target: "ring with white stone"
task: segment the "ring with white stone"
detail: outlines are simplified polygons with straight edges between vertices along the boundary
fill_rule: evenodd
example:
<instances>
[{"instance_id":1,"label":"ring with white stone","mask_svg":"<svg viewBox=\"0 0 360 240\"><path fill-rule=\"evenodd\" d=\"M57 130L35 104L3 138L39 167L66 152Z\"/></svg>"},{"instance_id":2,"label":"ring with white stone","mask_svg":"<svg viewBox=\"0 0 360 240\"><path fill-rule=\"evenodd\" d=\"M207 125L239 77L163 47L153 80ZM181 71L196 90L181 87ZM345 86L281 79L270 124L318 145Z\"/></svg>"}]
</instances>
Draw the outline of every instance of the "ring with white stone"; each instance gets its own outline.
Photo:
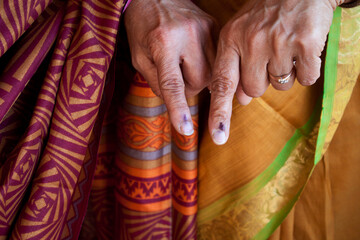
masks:
<instances>
[{"instance_id":1,"label":"ring with white stone","mask_svg":"<svg viewBox=\"0 0 360 240\"><path fill-rule=\"evenodd\" d=\"M290 73L284 74L285 75L275 76L270 73L269 72L269 76L270 80L277 82L281 84L284 84L288 83L292 76L295 72L295 68L293 68Z\"/></svg>"}]
</instances>

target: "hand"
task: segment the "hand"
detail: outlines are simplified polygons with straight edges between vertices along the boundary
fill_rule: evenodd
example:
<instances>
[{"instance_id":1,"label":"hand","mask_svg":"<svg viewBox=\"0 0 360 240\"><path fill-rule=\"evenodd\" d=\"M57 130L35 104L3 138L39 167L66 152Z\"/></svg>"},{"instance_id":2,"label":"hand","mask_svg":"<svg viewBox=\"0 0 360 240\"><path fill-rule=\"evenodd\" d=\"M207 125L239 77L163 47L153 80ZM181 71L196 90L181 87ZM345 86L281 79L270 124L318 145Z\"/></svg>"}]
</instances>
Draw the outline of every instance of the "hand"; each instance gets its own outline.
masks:
<instances>
[{"instance_id":1,"label":"hand","mask_svg":"<svg viewBox=\"0 0 360 240\"><path fill-rule=\"evenodd\" d=\"M209 129L215 144L223 144L228 140L232 105L232 100L235 93L240 104L245 105L249 103L253 97L260 97L266 90L271 82L273 87L279 90L287 90L292 87L296 75L299 82L303 85L313 85L320 75L321 60L320 58L332 20L333 11L339 3L334 0L253 0L246 3L243 7L223 28L220 33L216 58L210 88L212 92L209 120ZM285 81L279 77L287 77ZM293 61L297 62L294 67Z\"/></svg>"},{"instance_id":2,"label":"hand","mask_svg":"<svg viewBox=\"0 0 360 240\"><path fill-rule=\"evenodd\" d=\"M150 0L145 1L137 0L133 0L125 14L125 22L132 58L133 65L144 77L148 82L154 93L163 99L167 107L171 121L179 133L190 136L193 132L193 126L189 109L187 104L186 97L190 97L196 95L204 88L208 86L211 76L211 67L215 59L215 47L212 36L214 24L214 20L196 6L189 0L164 0L160 1Z\"/></svg>"}]
</instances>

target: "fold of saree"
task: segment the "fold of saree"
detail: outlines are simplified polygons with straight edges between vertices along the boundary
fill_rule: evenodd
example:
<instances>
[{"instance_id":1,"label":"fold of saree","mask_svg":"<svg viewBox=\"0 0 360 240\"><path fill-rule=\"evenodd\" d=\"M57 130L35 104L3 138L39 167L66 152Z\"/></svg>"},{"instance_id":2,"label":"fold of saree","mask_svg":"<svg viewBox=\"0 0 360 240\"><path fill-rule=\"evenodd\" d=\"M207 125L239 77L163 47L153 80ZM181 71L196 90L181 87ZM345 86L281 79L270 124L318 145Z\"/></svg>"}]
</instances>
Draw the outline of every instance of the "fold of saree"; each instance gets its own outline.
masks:
<instances>
[{"instance_id":1,"label":"fold of saree","mask_svg":"<svg viewBox=\"0 0 360 240\"><path fill-rule=\"evenodd\" d=\"M1 1L0 14L0 46L1 52L0 103L0 148L1 152L0 189L0 235L2 239L73 239L78 237L86 208L90 191L102 121L110 98L114 79L113 71L108 71L114 52L119 21L124 2L120 0L108 1L56 1L52 2L43 0L33 1Z\"/></svg>"},{"instance_id":2,"label":"fold of saree","mask_svg":"<svg viewBox=\"0 0 360 240\"><path fill-rule=\"evenodd\" d=\"M129 49L123 46L119 30L120 16L128 1L116 0L20 1L0 1L0 228L0 239L234 239L267 238L283 220L297 200L315 165L321 158L333 136L359 74L359 31L359 9L337 10L328 45L325 70L324 91L320 83L308 89L296 84L291 91L281 93L271 89L261 98L255 100L246 108L235 104L229 143L222 147L215 147L206 131L205 122L198 126L199 110L197 99L188 99L196 131L191 137L182 136L172 130L164 103L155 96L143 78L125 65ZM242 3L229 0L220 4L214 13L228 18ZM207 11L212 12L218 1L198 2Z\"/></svg>"},{"instance_id":3,"label":"fold of saree","mask_svg":"<svg viewBox=\"0 0 360 240\"><path fill-rule=\"evenodd\" d=\"M360 83L359 77L338 128L322 160L317 165L305 189L296 205L280 226L271 237L271 240L282 239L292 240L293 239L360 239L360 232L358 227L360 220L360 208L358 202L360 195L360 175L358 174L360 170L359 157L360 159L360 149L356 146L360 139L360 104Z\"/></svg>"},{"instance_id":4,"label":"fold of saree","mask_svg":"<svg viewBox=\"0 0 360 240\"><path fill-rule=\"evenodd\" d=\"M86 239L194 239L196 235L197 187L197 128L192 136L182 136L172 129L166 109L162 100L154 95L147 83L140 75L136 73L124 100L120 103L115 102L104 124L99 149L99 156L92 190L89 210L81 238ZM188 100L195 128L197 125L198 108L195 99ZM114 94L115 99L121 96ZM93 232L96 225L97 231Z\"/></svg>"},{"instance_id":5,"label":"fold of saree","mask_svg":"<svg viewBox=\"0 0 360 240\"><path fill-rule=\"evenodd\" d=\"M210 137L207 133L200 141L199 162L199 190L198 235L200 239L267 239L280 224L298 199L314 168L326 151L338 126L360 72L360 39L358 30L360 26L359 8L348 10L337 9L334 13L333 23L329 36L324 71L324 90L315 87L303 88L295 86L289 91L282 93L269 89L263 97L256 99L247 107L240 107L235 103L233 112L231 133L229 141L224 147L214 147L211 143ZM234 12L236 7L241 7L241 3L234 1L228 1L224 7L224 11L220 11L220 2L215 0L210 2L200 1L200 5L207 11L220 18L220 22L226 22L226 9L230 9L228 13ZM310 209L302 208L309 211L303 215L311 214ZM314 226L328 228L328 225ZM284 235L284 239L291 239ZM204 191L210 194L201 194Z\"/></svg>"}]
</instances>

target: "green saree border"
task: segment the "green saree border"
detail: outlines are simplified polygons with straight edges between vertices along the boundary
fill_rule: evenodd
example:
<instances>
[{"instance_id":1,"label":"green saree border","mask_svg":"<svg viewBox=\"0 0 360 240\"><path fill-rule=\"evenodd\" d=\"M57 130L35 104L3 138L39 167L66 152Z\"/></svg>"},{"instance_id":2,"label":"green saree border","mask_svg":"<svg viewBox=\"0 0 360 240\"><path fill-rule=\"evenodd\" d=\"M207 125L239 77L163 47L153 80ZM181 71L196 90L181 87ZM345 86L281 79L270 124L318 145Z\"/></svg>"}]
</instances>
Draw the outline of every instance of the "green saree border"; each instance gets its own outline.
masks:
<instances>
[{"instance_id":1,"label":"green saree border","mask_svg":"<svg viewBox=\"0 0 360 240\"><path fill-rule=\"evenodd\" d=\"M321 99L319 99L312 114L307 122L304 126L300 128L295 130L295 132L276 158L263 172L250 182L244 186L226 195L207 207L202 210L199 210L197 224L201 224L210 220L214 218L223 212L223 206L229 207L240 204L250 199L256 195L276 174L283 166L288 158L292 152L296 147L303 137L307 137L313 129L318 122L321 112ZM249 194L243 194L244 191L249 191ZM231 202L233 204L225 204ZM231 200L236 199L236 202Z\"/></svg>"},{"instance_id":2,"label":"green saree border","mask_svg":"<svg viewBox=\"0 0 360 240\"><path fill-rule=\"evenodd\" d=\"M276 229L279 225L279 222L282 222L286 217L288 215L292 208L299 198L303 189L304 188L302 188L291 201L289 201L285 207L275 215L265 227L252 239L257 240L261 240L268 239L271 235Z\"/></svg>"},{"instance_id":3,"label":"green saree border","mask_svg":"<svg viewBox=\"0 0 360 240\"><path fill-rule=\"evenodd\" d=\"M339 44L341 27L341 14L342 10L339 6L334 12L333 18L333 22L330 28L328 39L328 46L326 52L324 78L323 109L320 122L320 126L316 148L315 156L314 161L315 165L321 160L322 154L322 150L324 146L325 141L327 132L330 122L332 114L334 97L334 93L336 85Z\"/></svg>"},{"instance_id":4,"label":"green saree border","mask_svg":"<svg viewBox=\"0 0 360 240\"><path fill-rule=\"evenodd\" d=\"M324 87L322 112L320 120L320 126L316 146L314 161L314 168L316 164L320 161L322 156L322 152L326 138L327 130L329 126L332 114L333 107L334 93L336 84L337 76L337 72L338 56L341 22L341 14L342 10L338 7L334 12L333 21L330 30L328 38L328 46L326 52L325 66L324 75ZM258 240L268 239L276 229L291 210L294 205L298 199L304 187L297 193L297 194L282 210L275 214L268 224L252 239Z\"/></svg>"}]
</instances>

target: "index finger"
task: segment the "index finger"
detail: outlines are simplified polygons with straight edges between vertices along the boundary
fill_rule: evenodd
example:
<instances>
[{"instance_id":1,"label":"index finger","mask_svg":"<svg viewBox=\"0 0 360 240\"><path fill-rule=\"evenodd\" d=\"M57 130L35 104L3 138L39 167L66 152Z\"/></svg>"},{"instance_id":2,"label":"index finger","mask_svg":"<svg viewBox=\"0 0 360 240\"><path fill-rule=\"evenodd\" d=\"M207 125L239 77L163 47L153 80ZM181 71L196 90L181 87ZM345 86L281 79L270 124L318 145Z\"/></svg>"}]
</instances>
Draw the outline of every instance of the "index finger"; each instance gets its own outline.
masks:
<instances>
[{"instance_id":1,"label":"index finger","mask_svg":"<svg viewBox=\"0 0 360 240\"><path fill-rule=\"evenodd\" d=\"M182 74L179 63L179 57L171 56L164 54L163 56L155 60L155 64L157 68L158 74L159 85L162 96L168 110L171 122L178 132L185 135L192 135L194 131L193 126L192 120L189 108L186 100L185 93L185 85L183 79Z\"/></svg>"},{"instance_id":2,"label":"index finger","mask_svg":"<svg viewBox=\"0 0 360 240\"><path fill-rule=\"evenodd\" d=\"M227 140L229 136L230 122L232 107L232 102L239 80L240 75L239 72L239 55L233 48L226 46L219 42L218 54L216 58L213 73L213 75L210 87L211 93L211 99L209 117L209 130L212 136L212 138L215 144L220 145L224 144Z\"/></svg>"}]
</instances>

